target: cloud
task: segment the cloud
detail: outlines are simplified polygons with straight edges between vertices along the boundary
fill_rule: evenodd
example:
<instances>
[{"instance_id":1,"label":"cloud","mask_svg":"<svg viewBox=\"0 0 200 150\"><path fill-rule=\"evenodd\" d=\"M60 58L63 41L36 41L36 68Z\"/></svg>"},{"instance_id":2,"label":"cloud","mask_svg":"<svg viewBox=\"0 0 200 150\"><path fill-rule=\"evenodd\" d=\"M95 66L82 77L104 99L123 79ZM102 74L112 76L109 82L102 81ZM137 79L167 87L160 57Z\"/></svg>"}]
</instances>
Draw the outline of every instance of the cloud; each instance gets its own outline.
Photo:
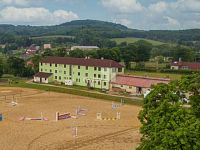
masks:
<instances>
[{"instance_id":1,"label":"cloud","mask_svg":"<svg viewBox=\"0 0 200 150\"><path fill-rule=\"evenodd\" d=\"M111 11L116 11L122 13L129 13L136 12L144 10L143 9L142 5L136 0L101 0L102 3L104 7L108 7L106 8L113 10Z\"/></svg>"},{"instance_id":2,"label":"cloud","mask_svg":"<svg viewBox=\"0 0 200 150\"><path fill-rule=\"evenodd\" d=\"M40 25L51 25L58 24L69 21L74 20L79 18L78 15L70 11L61 10L57 10L53 12L51 12L47 9L40 7L42 8L33 8L35 7L25 8L7 7L0 11L0 23L4 23L21 24Z\"/></svg>"},{"instance_id":3,"label":"cloud","mask_svg":"<svg viewBox=\"0 0 200 150\"><path fill-rule=\"evenodd\" d=\"M174 27L172 26L176 27L181 25L180 24L179 21L175 19L168 16L164 16L166 17L162 17L167 20L167 23L168 25Z\"/></svg>"},{"instance_id":4,"label":"cloud","mask_svg":"<svg viewBox=\"0 0 200 150\"><path fill-rule=\"evenodd\" d=\"M132 24L131 20L124 18L119 18L121 19L116 19L112 22L119 24L126 25L124 26L130 27Z\"/></svg>"},{"instance_id":5,"label":"cloud","mask_svg":"<svg viewBox=\"0 0 200 150\"><path fill-rule=\"evenodd\" d=\"M24 6L30 3L32 1L30 0L0 0L0 4L9 5L20 5ZM36 1L37 1L38 0L36 0Z\"/></svg>"},{"instance_id":6,"label":"cloud","mask_svg":"<svg viewBox=\"0 0 200 150\"><path fill-rule=\"evenodd\" d=\"M168 4L165 2L161 1L150 5L148 8L150 12L160 13L166 11L168 8Z\"/></svg>"}]
</instances>

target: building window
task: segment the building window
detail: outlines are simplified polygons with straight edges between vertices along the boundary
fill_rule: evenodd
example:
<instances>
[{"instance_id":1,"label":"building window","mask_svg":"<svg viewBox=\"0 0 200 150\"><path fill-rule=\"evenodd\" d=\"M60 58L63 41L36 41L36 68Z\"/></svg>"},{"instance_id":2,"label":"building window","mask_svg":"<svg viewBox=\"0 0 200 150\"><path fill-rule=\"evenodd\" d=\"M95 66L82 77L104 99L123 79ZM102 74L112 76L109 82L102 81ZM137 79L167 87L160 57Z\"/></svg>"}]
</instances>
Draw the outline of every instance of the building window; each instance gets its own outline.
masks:
<instances>
[{"instance_id":1,"label":"building window","mask_svg":"<svg viewBox=\"0 0 200 150\"><path fill-rule=\"evenodd\" d=\"M118 72L122 72L122 68L118 68Z\"/></svg>"},{"instance_id":2,"label":"building window","mask_svg":"<svg viewBox=\"0 0 200 150\"><path fill-rule=\"evenodd\" d=\"M42 67L43 63L41 63L41 65Z\"/></svg>"},{"instance_id":3,"label":"building window","mask_svg":"<svg viewBox=\"0 0 200 150\"><path fill-rule=\"evenodd\" d=\"M50 68L52 66L51 62L50 64Z\"/></svg>"},{"instance_id":4,"label":"building window","mask_svg":"<svg viewBox=\"0 0 200 150\"><path fill-rule=\"evenodd\" d=\"M63 78L66 79L66 77Z\"/></svg>"},{"instance_id":5,"label":"building window","mask_svg":"<svg viewBox=\"0 0 200 150\"><path fill-rule=\"evenodd\" d=\"M104 71L107 71L107 68L104 68Z\"/></svg>"},{"instance_id":6,"label":"building window","mask_svg":"<svg viewBox=\"0 0 200 150\"><path fill-rule=\"evenodd\" d=\"M50 73L52 73L52 70L50 68Z\"/></svg>"},{"instance_id":7,"label":"building window","mask_svg":"<svg viewBox=\"0 0 200 150\"><path fill-rule=\"evenodd\" d=\"M68 78L71 80L71 77Z\"/></svg>"},{"instance_id":8,"label":"building window","mask_svg":"<svg viewBox=\"0 0 200 150\"><path fill-rule=\"evenodd\" d=\"M55 67L57 67L57 64L55 64Z\"/></svg>"},{"instance_id":9,"label":"building window","mask_svg":"<svg viewBox=\"0 0 200 150\"><path fill-rule=\"evenodd\" d=\"M88 73L85 73L85 76L88 77Z\"/></svg>"},{"instance_id":10,"label":"building window","mask_svg":"<svg viewBox=\"0 0 200 150\"><path fill-rule=\"evenodd\" d=\"M98 81L98 85L100 85L100 81Z\"/></svg>"},{"instance_id":11,"label":"building window","mask_svg":"<svg viewBox=\"0 0 200 150\"><path fill-rule=\"evenodd\" d=\"M95 72L97 69L97 67L94 67Z\"/></svg>"},{"instance_id":12,"label":"building window","mask_svg":"<svg viewBox=\"0 0 200 150\"><path fill-rule=\"evenodd\" d=\"M76 82L78 82L78 79L76 79Z\"/></svg>"},{"instance_id":13,"label":"building window","mask_svg":"<svg viewBox=\"0 0 200 150\"><path fill-rule=\"evenodd\" d=\"M86 66L86 70L88 70L88 66Z\"/></svg>"},{"instance_id":14,"label":"building window","mask_svg":"<svg viewBox=\"0 0 200 150\"><path fill-rule=\"evenodd\" d=\"M64 74L66 74L66 71L64 71Z\"/></svg>"},{"instance_id":15,"label":"building window","mask_svg":"<svg viewBox=\"0 0 200 150\"><path fill-rule=\"evenodd\" d=\"M80 69L80 66L78 66L78 69Z\"/></svg>"},{"instance_id":16,"label":"building window","mask_svg":"<svg viewBox=\"0 0 200 150\"><path fill-rule=\"evenodd\" d=\"M123 88L123 85L120 86Z\"/></svg>"},{"instance_id":17,"label":"building window","mask_svg":"<svg viewBox=\"0 0 200 150\"><path fill-rule=\"evenodd\" d=\"M108 85L106 84L108 83L104 82L104 86Z\"/></svg>"},{"instance_id":18,"label":"building window","mask_svg":"<svg viewBox=\"0 0 200 150\"><path fill-rule=\"evenodd\" d=\"M112 72L116 72L116 68L112 68Z\"/></svg>"},{"instance_id":19,"label":"building window","mask_svg":"<svg viewBox=\"0 0 200 150\"><path fill-rule=\"evenodd\" d=\"M98 67L98 71L101 71L101 67Z\"/></svg>"},{"instance_id":20,"label":"building window","mask_svg":"<svg viewBox=\"0 0 200 150\"><path fill-rule=\"evenodd\" d=\"M94 74L94 78L96 78L96 74Z\"/></svg>"},{"instance_id":21,"label":"building window","mask_svg":"<svg viewBox=\"0 0 200 150\"><path fill-rule=\"evenodd\" d=\"M129 85L129 89L132 89L131 85L130 87Z\"/></svg>"},{"instance_id":22,"label":"building window","mask_svg":"<svg viewBox=\"0 0 200 150\"><path fill-rule=\"evenodd\" d=\"M80 76L80 72L78 72L78 76Z\"/></svg>"},{"instance_id":23,"label":"building window","mask_svg":"<svg viewBox=\"0 0 200 150\"><path fill-rule=\"evenodd\" d=\"M61 76L59 76L59 80L61 80Z\"/></svg>"},{"instance_id":24,"label":"building window","mask_svg":"<svg viewBox=\"0 0 200 150\"><path fill-rule=\"evenodd\" d=\"M106 75L104 75L104 79L106 79Z\"/></svg>"},{"instance_id":25,"label":"building window","mask_svg":"<svg viewBox=\"0 0 200 150\"><path fill-rule=\"evenodd\" d=\"M57 73L57 70L55 70L55 73Z\"/></svg>"},{"instance_id":26,"label":"building window","mask_svg":"<svg viewBox=\"0 0 200 150\"><path fill-rule=\"evenodd\" d=\"M98 74L98 78L101 78L101 76L102 75Z\"/></svg>"},{"instance_id":27,"label":"building window","mask_svg":"<svg viewBox=\"0 0 200 150\"><path fill-rule=\"evenodd\" d=\"M66 68L66 64L65 63L64 68Z\"/></svg>"},{"instance_id":28,"label":"building window","mask_svg":"<svg viewBox=\"0 0 200 150\"><path fill-rule=\"evenodd\" d=\"M42 73L43 69L41 69L41 71Z\"/></svg>"},{"instance_id":29,"label":"building window","mask_svg":"<svg viewBox=\"0 0 200 150\"><path fill-rule=\"evenodd\" d=\"M70 65L69 72L70 77L72 74L72 65Z\"/></svg>"},{"instance_id":30,"label":"building window","mask_svg":"<svg viewBox=\"0 0 200 150\"><path fill-rule=\"evenodd\" d=\"M79 81L80 83L80 79L79 77Z\"/></svg>"},{"instance_id":31,"label":"building window","mask_svg":"<svg viewBox=\"0 0 200 150\"><path fill-rule=\"evenodd\" d=\"M55 76L55 79L57 79L57 76Z\"/></svg>"}]
</instances>

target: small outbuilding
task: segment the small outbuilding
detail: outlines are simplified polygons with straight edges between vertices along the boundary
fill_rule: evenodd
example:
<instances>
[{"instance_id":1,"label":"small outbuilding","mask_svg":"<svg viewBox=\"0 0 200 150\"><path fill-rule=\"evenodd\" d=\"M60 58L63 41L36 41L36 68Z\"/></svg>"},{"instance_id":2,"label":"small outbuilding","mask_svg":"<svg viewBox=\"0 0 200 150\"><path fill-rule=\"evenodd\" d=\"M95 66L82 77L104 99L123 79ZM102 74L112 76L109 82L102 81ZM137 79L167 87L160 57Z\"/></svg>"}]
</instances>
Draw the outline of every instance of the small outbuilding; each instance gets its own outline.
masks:
<instances>
[{"instance_id":1,"label":"small outbuilding","mask_svg":"<svg viewBox=\"0 0 200 150\"><path fill-rule=\"evenodd\" d=\"M41 83L49 83L53 81L53 74L51 73L38 72L38 73L34 75L34 82Z\"/></svg>"}]
</instances>

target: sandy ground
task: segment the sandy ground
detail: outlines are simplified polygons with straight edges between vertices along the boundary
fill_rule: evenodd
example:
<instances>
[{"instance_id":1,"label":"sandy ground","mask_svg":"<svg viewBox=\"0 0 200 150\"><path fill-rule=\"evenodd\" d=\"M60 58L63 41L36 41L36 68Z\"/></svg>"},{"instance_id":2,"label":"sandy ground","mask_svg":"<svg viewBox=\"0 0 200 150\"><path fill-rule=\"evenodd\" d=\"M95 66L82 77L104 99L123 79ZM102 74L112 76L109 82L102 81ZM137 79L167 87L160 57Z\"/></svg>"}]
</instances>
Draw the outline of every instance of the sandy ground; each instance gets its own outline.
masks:
<instances>
[{"instance_id":1,"label":"sandy ground","mask_svg":"<svg viewBox=\"0 0 200 150\"><path fill-rule=\"evenodd\" d=\"M84 97L57 93L26 89L14 88L6 88L0 87L0 113L4 115L4 120L0 124L0 150L133 150L139 145L140 139L139 128L140 124L137 118L138 114L141 109L141 107L125 105L124 106L113 110L110 102ZM55 120L56 112L64 113L69 112L73 115L75 115L75 111L78 106L87 109L86 116L81 116L77 119L69 119L56 122ZM112 121L106 120L97 120L95 114L102 111L102 117L115 117L117 112L121 112L121 119ZM48 118L48 121L20 121L20 117L40 117L41 111L45 118ZM10 103L14 97L17 101L18 105L13 107ZM77 136L75 139L73 132L73 127L77 127Z\"/></svg>"}]
</instances>

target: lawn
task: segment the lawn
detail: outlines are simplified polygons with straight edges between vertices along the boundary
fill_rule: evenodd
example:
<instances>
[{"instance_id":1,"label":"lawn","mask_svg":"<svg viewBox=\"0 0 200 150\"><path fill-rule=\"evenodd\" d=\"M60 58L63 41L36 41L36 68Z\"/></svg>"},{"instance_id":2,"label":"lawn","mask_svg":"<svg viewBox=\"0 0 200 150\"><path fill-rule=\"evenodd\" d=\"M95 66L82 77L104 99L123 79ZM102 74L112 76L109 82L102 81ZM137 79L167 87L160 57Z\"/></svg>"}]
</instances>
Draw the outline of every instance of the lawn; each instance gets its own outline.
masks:
<instances>
[{"instance_id":1,"label":"lawn","mask_svg":"<svg viewBox=\"0 0 200 150\"><path fill-rule=\"evenodd\" d=\"M166 77L171 79L172 80L176 80L180 79L183 75L179 74L166 73L152 72L137 71L132 71L126 70L125 73L126 74L132 75L143 76L155 77L162 78L166 78Z\"/></svg>"},{"instance_id":2,"label":"lawn","mask_svg":"<svg viewBox=\"0 0 200 150\"><path fill-rule=\"evenodd\" d=\"M152 43L152 45L156 46L160 45L165 44L165 43L158 41L152 40L141 38L136 38L131 37L127 38L116 38L110 39L117 42L117 44L119 44L123 42L132 43L134 43L140 40L144 40L148 42Z\"/></svg>"}]
</instances>

